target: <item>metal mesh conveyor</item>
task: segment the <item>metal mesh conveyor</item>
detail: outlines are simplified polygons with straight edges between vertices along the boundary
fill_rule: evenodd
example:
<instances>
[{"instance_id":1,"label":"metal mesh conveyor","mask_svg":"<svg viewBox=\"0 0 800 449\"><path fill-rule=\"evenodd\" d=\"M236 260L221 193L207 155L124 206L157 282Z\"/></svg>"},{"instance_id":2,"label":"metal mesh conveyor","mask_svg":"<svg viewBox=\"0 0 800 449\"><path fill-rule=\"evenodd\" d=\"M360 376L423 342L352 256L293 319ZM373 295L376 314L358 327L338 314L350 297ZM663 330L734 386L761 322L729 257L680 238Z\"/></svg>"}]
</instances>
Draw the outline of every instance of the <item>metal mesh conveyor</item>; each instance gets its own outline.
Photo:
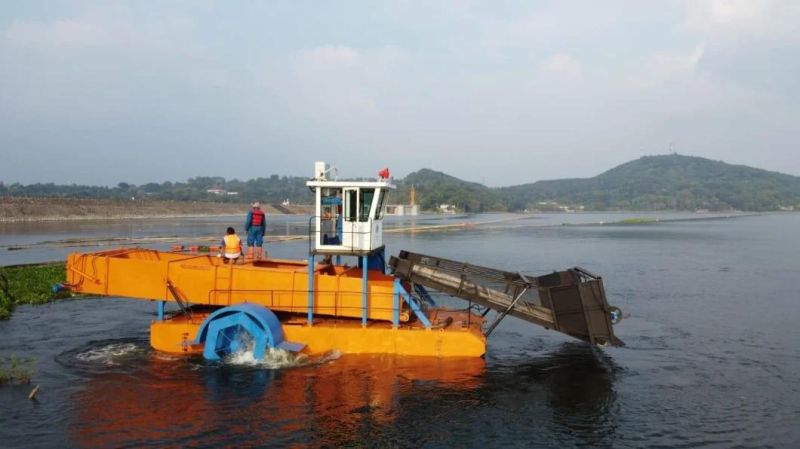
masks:
<instances>
[{"instance_id":1,"label":"metal mesh conveyor","mask_svg":"<svg viewBox=\"0 0 800 449\"><path fill-rule=\"evenodd\" d=\"M536 277L415 253L401 251L397 257L392 257L389 263L396 278L466 300L498 313L498 317L486 331L487 337L507 314L535 324L564 333L592 344L621 346L625 344L614 335L612 324L622 317L618 308L608 305L601 278L579 267Z\"/></svg>"}]
</instances>

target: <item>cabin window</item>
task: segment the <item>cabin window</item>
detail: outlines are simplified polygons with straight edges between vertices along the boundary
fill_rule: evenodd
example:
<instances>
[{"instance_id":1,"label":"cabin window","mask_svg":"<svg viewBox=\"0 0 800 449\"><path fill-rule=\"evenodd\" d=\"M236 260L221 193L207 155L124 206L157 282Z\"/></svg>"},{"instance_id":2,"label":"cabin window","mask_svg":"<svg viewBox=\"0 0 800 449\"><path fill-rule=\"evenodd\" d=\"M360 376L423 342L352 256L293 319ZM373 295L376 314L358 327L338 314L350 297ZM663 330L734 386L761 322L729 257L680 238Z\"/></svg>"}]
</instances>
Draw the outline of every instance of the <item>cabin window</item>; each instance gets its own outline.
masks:
<instances>
[{"instance_id":1,"label":"cabin window","mask_svg":"<svg viewBox=\"0 0 800 449\"><path fill-rule=\"evenodd\" d=\"M375 189L362 189L361 194L359 200L359 221L364 222L368 221L370 216L370 210L375 191Z\"/></svg>"},{"instance_id":2,"label":"cabin window","mask_svg":"<svg viewBox=\"0 0 800 449\"><path fill-rule=\"evenodd\" d=\"M345 221L356 221L358 203L357 198L357 190L345 190L344 204L345 212Z\"/></svg>"},{"instance_id":3,"label":"cabin window","mask_svg":"<svg viewBox=\"0 0 800 449\"><path fill-rule=\"evenodd\" d=\"M329 194L321 197L323 219L338 219L342 213L342 193L341 189L330 189Z\"/></svg>"},{"instance_id":4,"label":"cabin window","mask_svg":"<svg viewBox=\"0 0 800 449\"><path fill-rule=\"evenodd\" d=\"M386 196L386 190L381 189L379 195L378 204L377 208L375 212L375 219L379 220L383 218L384 214L384 203Z\"/></svg>"}]
</instances>

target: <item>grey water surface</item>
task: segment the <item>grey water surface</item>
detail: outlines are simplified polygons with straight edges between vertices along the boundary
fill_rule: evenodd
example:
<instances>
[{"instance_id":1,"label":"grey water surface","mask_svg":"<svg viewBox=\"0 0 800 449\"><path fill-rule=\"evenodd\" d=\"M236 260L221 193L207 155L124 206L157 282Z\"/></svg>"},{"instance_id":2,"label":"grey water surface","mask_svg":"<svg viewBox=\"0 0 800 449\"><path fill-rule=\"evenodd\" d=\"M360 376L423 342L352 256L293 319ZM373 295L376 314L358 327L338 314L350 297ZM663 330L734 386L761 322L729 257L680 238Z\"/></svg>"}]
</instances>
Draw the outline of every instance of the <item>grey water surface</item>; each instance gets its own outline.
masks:
<instances>
[{"instance_id":1,"label":"grey water surface","mask_svg":"<svg viewBox=\"0 0 800 449\"><path fill-rule=\"evenodd\" d=\"M434 232L386 233L388 254L404 249L511 270L538 274L577 265L603 275L609 301L630 315L614 328L627 347L595 349L568 337L508 317L489 339L486 358L460 360L329 354L321 357L217 364L156 353L148 347L148 327L156 309L151 302L117 298L65 300L34 307L17 306L11 319L0 323L0 358L14 355L36 359L37 371L32 382L41 386L37 402L27 400L31 385L0 386L0 448L81 447L582 447L782 448L800 445L800 214L778 214L724 218L691 214L586 214L390 217L387 228L471 222L474 226ZM0 265L59 259L71 251L108 249L95 246L64 247L50 242L90 238L163 236L194 237L216 235L242 217L194 219L0 225ZM276 236L305 233L307 217L273 217L269 234ZM306 258L307 241L272 243L267 247L273 257ZM661 221L643 225L599 225L633 217L650 217ZM446 303L461 308L466 304L453 300Z\"/></svg>"}]
</instances>

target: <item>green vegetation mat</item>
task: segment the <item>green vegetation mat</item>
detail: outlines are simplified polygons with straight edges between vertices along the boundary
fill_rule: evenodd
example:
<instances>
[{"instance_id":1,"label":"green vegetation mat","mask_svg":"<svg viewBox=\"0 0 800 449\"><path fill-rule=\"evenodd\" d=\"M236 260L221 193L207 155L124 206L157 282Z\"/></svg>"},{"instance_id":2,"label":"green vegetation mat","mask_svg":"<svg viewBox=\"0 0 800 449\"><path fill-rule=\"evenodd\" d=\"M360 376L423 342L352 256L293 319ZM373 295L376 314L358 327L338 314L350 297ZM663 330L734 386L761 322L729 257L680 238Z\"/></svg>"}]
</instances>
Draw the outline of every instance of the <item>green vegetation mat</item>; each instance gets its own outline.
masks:
<instances>
[{"instance_id":1,"label":"green vegetation mat","mask_svg":"<svg viewBox=\"0 0 800 449\"><path fill-rule=\"evenodd\" d=\"M14 306L18 304L42 304L56 298L70 297L70 292L64 291L54 295L52 285L65 282L65 262L56 263L23 265L0 267L0 319L8 318Z\"/></svg>"},{"instance_id":2,"label":"green vegetation mat","mask_svg":"<svg viewBox=\"0 0 800 449\"><path fill-rule=\"evenodd\" d=\"M657 219L646 217L636 217L634 218L629 218L621 220L616 224L629 225L652 224L659 222Z\"/></svg>"},{"instance_id":3,"label":"green vegetation mat","mask_svg":"<svg viewBox=\"0 0 800 449\"><path fill-rule=\"evenodd\" d=\"M0 385L7 383L29 383L35 372L35 360L31 359L21 358L13 355L6 358L0 358Z\"/></svg>"}]
</instances>

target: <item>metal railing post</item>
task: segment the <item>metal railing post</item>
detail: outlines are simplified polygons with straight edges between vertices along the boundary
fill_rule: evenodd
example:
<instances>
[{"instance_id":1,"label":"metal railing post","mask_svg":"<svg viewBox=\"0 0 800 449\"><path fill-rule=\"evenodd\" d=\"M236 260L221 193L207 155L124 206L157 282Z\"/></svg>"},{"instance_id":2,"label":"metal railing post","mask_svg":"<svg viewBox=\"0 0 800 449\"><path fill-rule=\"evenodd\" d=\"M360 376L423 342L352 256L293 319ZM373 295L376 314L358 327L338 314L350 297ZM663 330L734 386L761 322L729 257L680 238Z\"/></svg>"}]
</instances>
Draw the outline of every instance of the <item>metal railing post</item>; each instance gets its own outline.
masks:
<instances>
[{"instance_id":1,"label":"metal railing post","mask_svg":"<svg viewBox=\"0 0 800 449\"><path fill-rule=\"evenodd\" d=\"M307 312L308 316L307 320L310 327L313 323L313 316L314 294L314 269L315 257L313 253L309 254L308 269L308 308Z\"/></svg>"},{"instance_id":2,"label":"metal railing post","mask_svg":"<svg viewBox=\"0 0 800 449\"><path fill-rule=\"evenodd\" d=\"M396 329L399 327L399 320L400 298L400 288L401 286L399 277L394 279L393 298L393 328Z\"/></svg>"},{"instance_id":3,"label":"metal railing post","mask_svg":"<svg viewBox=\"0 0 800 449\"><path fill-rule=\"evenodd\" d=\"M365 254L362 257L362 326L366 326L368 313L367 314L368 300L368 268L367 264L368 262L368 258Z\"/></svg>"}]
</instances>

